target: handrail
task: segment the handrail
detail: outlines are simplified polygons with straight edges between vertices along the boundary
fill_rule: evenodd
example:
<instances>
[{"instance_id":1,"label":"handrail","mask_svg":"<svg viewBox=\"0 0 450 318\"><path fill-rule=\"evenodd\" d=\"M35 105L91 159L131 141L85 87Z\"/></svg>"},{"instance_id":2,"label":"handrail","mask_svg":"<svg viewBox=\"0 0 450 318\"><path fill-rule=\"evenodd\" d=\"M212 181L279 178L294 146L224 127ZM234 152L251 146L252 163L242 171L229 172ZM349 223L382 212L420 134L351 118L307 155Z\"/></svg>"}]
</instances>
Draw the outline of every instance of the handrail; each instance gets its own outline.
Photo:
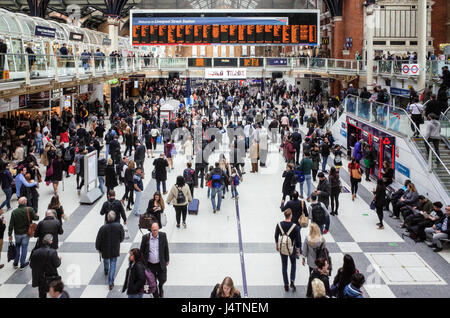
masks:
<instances>
[{"instance_id":1,"label":"handrail","mask_svg":"<svg viewBox=\"0 0 450 318\"><path fill-rule=\"evenodd\" d=\"M442 165L449 176L450 176L450 172L444 163L441 159L437 154L434 149L422 134L419 129L416 125L411 119L409 115L404 109L400 108L394 107L390 105L376 102L377 104L381 104L389 108L395 109L398 111L405 113L406 116L409 120L409 124L411 124L422 138L424 142L428 145L430 151L429 153L428 164L429 172L433 171L432 170L432 153L435 155L438 160ZM350 97L348 96L358 99L364 100L371 103L371 113L372 111L372 105L373 101L366 99L360 98L359 96L351 95L347 95L346 99ZM410 136L406 135L409 139L409 140L413 139Z\"/></svg>"}]
</instances>

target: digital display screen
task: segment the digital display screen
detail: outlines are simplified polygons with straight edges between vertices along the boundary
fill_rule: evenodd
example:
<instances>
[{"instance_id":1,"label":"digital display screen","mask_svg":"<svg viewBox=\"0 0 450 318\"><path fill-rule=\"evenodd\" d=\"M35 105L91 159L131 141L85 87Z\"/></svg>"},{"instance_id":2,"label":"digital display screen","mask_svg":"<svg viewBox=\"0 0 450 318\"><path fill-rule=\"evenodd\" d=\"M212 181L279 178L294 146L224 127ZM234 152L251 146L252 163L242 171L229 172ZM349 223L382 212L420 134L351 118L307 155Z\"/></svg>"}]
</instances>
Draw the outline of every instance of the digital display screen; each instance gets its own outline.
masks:
<instances>
[{"instance_id":1,"label":"digital display screen","mask_svg":"<svg viewBox=\"0 0 450 318\"><path fill-rule=\"evenodd\" d=\"M262 58L240 58L240 67L263 67L264 63L264 59Z\"/></svg>"},{"instance_id":2,"label":"digital display screen","mask_svg":"<svg viewBox=\"0 0 450 318\"><path fill-rule=\"evenodd\" d=\"M212 65L212 58L188 58L188 66L191 67L211 67Z\"/></svg>"},{"instance_id":3,"label":"digital display screen","mask_svg":"<svg viewBox=\"0 0 450 318\"><path fill-rule=\"evenodd\" d=\"M318 45L318 12L311 9L311 12L301 12L279 11L271 13L263 13L253 16L249 13L245 16L220 16L216 13L199 16L194 13L190 16L171 14L138 13L132 17L132 37L131 41L133 45L183 45L188 44L192 45L217 44L249 44L262 45L266 44L301 45Z\"/></svg>"}]
</instances>

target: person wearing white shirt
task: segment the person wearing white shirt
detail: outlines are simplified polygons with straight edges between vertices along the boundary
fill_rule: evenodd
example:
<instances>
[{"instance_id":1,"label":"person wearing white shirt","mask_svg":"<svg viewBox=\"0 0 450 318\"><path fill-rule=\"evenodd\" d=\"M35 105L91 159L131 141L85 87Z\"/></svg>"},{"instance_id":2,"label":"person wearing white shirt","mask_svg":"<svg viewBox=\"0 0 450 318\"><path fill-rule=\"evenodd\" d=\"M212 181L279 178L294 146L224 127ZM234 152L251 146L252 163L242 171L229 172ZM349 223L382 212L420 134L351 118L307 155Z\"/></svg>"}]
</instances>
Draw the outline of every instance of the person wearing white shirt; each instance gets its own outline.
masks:
<instances>
[{"instance_id":1,"label":"person wearing white shirt","mask_svg":"<svg viewBox=\"0 0 450 318\"><path fill-rule=\"evenodd\" d=\"M419 136L420 126L423 122L423 106L420 102L419 104L419 100L416 96L412 104L411 104L407 107L407 111L411 114L411 119L413 123L411 123L411 129L414 133L414 136ZM414 125L414 123L417 128L417 131Z\"/></svg>"}]
</instances>

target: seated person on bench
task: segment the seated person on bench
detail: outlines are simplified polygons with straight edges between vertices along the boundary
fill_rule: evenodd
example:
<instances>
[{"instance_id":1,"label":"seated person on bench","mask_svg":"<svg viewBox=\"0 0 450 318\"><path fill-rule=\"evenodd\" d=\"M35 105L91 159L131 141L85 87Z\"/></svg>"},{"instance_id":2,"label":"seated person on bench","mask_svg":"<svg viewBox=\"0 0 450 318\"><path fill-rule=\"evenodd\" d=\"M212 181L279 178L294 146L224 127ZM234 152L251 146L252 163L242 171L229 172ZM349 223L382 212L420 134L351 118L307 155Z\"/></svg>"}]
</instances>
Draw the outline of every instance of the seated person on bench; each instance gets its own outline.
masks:
<instances>
[{"instance_id":1,"label":"seated person on bench","mask_svg":"<svg viewBox=\"0 0 450 318\"><path fill-rule=\"evenodd\" d=\"M406 221L407 230L410 234L410 237L418 241L425 241L426 236L425 233L425 228L431 227L435 224L438 223L441 218L443 218L444 214L442 210L443 204L438 201L433 203L433 210L429 213L424 212L420 210L420 213L416 213L408 217Z\"/></svg>"},{"instance_id":2,"label":"seated person on bench","mask_svg":"<svg viewBox=\"0 0 450 318\"><path fill-rule=\"evenodd\" d=\"M393 212L394 213L389 216L394 218L399 219L401 207L402 208L406 206L416 206L417 204L419 194L418 193L413 183L409 183L407 187L407 190L401 198L400 198L398 202L393 205Z\"/></svg>"},{"instance_id":3,"label":"seated person on bench","mask_svg":"<svg viewBox=\"0 0 450 318\"><path fill-rule=\"evenodd\" d=\"M389 203L392 203L393 208L394 206L404 194L407 190L408 185L412 182L408 179L404 181L404 186L394 192L391 196L390 201L387 202L387 209L385 210L389 210Z\"/></svg>"},{"instance_id":4,"label":"seated person on bench","mask_svg":"<svg viewBox=\"0 0 450 318\"><path fill-rule=\"evenodd\" d=\"M401 212L403 216L404 222L401 226L401 228L406 228L410 220L409 219L422 212L430 213L433 209L433 205L431 201L427 198L422 195L419 195L418 200L417 206L406 206L401 208Z\"/></svg>"},{"instance_id":5,"label":"seated person on bench","mask_svg":"<svg viewBox=\"0 0 450 318\"><path fill-rule=\"evenodd\" d=\"M445 213L444 217L439 220L437 224L436 224L431 227L425 229L426 237L431 240L431 243L426 244L431 247L436 247L432 250L435 252L439 252L442 251L442 240L448 240L450 232L450 205L447 205L445 209Z\"/></svg>"}]
</instances>

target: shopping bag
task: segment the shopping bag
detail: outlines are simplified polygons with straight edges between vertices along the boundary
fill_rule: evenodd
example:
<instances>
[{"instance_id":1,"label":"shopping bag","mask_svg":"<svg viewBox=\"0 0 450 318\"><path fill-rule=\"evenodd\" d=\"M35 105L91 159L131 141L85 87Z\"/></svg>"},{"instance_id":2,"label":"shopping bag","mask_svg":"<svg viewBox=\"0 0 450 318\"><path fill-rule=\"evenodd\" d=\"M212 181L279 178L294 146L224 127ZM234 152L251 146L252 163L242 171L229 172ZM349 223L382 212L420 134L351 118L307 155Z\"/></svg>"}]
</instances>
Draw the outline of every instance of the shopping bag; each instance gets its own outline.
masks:
<instances>
[{"instance_id":1,"label":"shopping bag","mask_svg":"<svg viewBox=\"0 0 450 318\"><path fill-rule=\"evenodd\" d=\"M167 217L165 213L161 213L160 215L161 219L161 224L164 228L167 224Z\"/></svg>"},{"instance_id":2,"label":"shopping bag","mask_svg":"<svg viewBox=\"0 0 450 318\"><path fill-rule=\"evenodd\" d=\"M125 234L125 239L130 239L129 231L127 226L125 225L123 225L123 227Z\"/></svg>"},{"instance_id":3,"label":"shopping bag","mask_svg":"<svg viewBox=\"0 0 450 318\"><path fill-rule=\"evenodd\" d=\"M75 175L76 171L76 169L75 165L71 165L68 167L68 171L70 175L71 174Z\"/></svg>"}]
</instances>

